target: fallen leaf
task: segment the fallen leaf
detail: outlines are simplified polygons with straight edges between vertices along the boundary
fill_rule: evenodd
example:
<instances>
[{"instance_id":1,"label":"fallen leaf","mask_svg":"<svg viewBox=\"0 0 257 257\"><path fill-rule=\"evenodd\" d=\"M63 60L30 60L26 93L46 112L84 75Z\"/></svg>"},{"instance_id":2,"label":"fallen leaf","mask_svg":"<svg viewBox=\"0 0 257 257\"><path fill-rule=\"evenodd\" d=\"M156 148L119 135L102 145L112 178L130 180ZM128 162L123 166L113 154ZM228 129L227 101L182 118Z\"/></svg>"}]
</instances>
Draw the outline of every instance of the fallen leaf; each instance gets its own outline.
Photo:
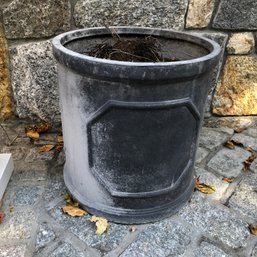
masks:
<instances>
[{"instance_id":1,"label":"fallen leaf","mask_svg":"<svg viewBox=\"0 0 257 257\"><path fill-rule=\"evenodd\" d=\"M26 127L25 130L26 134L28 137L33 139L34 140L38 139L40 135L38 134L45 132L49 130L51 126L47 123L41 123L39 124L38 124Z\"/></svg>"},{"instance_id":2,"label":"fallen leaf","mask_svg":"<svg viewBox=\"0 0 257 257\"><path fill-rule=\"evenodd\" d=\"M97 228L96 233L98 235L102 235L108 228L109 227L108 222L105 218L99 217L98 217L94 215L95 216L92 216L90 220L91 222L95 222Z\"/></svg>"},{"instance_id":3,"label":"fallen leaf","mask_svg":"<svg viewBox=\"0 0 257 257\"><path fill-rule=\"evenodd\" d=\"M200 182L200 177L198 177L195 182L195 188L199 191L206 194L211 194L215 192L216 190L213 186L203 183Z\"/></svg>"},{"instance_id":4,"label":"fallen leaf","mask_svg":"<svg viewBox=\"0 0 257 257\"><path fill-rule=\"evenodd\" d=\"M26 132L26 136L34 140L40 139L38 138L40 137L39 133L33 130L29 130Z\"/></svg>"},{"instance_id":5,"label":"fallen leaf","mask_svg":"<svg viewBox=\"0 0 257 257\"><path fill-rule=\"evenodd\" d=\"M245 130L247 129L245 128L238 128L234 129L234 132L237 133L241 133Z\"/></svg>"},{"instance_id":6,"label":"fallen leaf","mask_svg":"<svg viewBox=\"0 0 257 257\"><path fill-rule=\"evenodd\" d=\"M15 208L14 210L14 207L11 207L10 210L10 212L14 212Z\"/></svg>"},{"instance_id":7,"label":"fallen leaf","mask_svg":"<svg viewBox=\"0 0 257 257\"><path fill-rule=\"evenodd\" d=\"M257 225L255 225L251 224L250 226L249 224L249 229L251 233L251 234L256 235L257 235Z\"/></svg>"},{"instance_id":8,"label":"fallen leaf","mask_svg":"<svg viewBox=\"0 0 257 257\"><path fill-rule=\"evenodd\" d=\"M234 180L235 179L231 178L224 177L222 180L228 183L232 183Z\"/></svg>"},{"instance_id":9,"label":"fallen leaf","mask_svg":"<svg viewBox=\"0 0 257 257\"><path fill-rule=\"evenodd\" d=\"M234 149L236 145L237 146L243 147L244 146L241 142L231 139L229 140L227 140L224 144L224 146L230 149Z\"/></svg>"},{"instance_id":10,"label":"fallen leaf","mask_svg":"<svg viewBox=\"0 0 257 257\"><path fill-rule=\"evenodd\" d=\"M66 206L62 208L63 212L73 217L80 217L86 215L87 213L86 211L81 209L78 207L73 206L69 205Z\"/></svg>"},{"instance_id":11,"label":"fallen leaf","mask_svg":"<svg viewBox=\"0 0 257 257\"><path fill-rule=\"evenodd\" d=\"M0 212L0 225L2 223L5 217L5 213L4 212Z\"/></svg>"},{"instance_id":12,"label":"fallen leaf","mask_svg":"<svg viewBox=\"0 0 257 257\"><path fill-rule=\"evenodd\" d=\"M43 146L39 148L38 147L38 152L41 153L43 153L51 151L51 150L56 146L52 144L48 144Z\"/></svg>"},{"instance_id":13,"label":"fallen leaf","mask_svg":"<svg viewBox=\"0 0 257 257\"><path fill-rule=\"evenodd\" d=\"M254 153L253 149L250 147L246 147L245 150L250 151L248 152Z\"/></svg>"},{"instance_id":14,"label":"fallen leaf","mask_svg":"<svg viewBox=\"0 0 257 257\"><path fill-rule=\"evenodd\" d=\"M51 127L50 124L46 123L40 123L38 124L37 124L30 126L26 128L26 131L31 130L35 131L39 133L47 132L50 128Z\"/></svg>"},{"instance_id":15,"label":"fallen leaf","mask_svg":"<svg viewBox=\"0 0 257 257\"><path fill-rule=\"evenodd\" d=\"M230 149L234 149L235 147L235 146L231 140L227 140L224 144L224 146Z\"/></svg>"},{"instance_id":16,"label":"fallen leaf","mask_svg":"<svg viewBox=\"0 0 257 257\"><path fill-rule=\"evenodd\" d=\"M252 152L251 156L243 162L244 166L243 171L245 171L249 170L250 167L252 163L256 158L256 156L254 152Z\"/></svg>"}]
</instances>

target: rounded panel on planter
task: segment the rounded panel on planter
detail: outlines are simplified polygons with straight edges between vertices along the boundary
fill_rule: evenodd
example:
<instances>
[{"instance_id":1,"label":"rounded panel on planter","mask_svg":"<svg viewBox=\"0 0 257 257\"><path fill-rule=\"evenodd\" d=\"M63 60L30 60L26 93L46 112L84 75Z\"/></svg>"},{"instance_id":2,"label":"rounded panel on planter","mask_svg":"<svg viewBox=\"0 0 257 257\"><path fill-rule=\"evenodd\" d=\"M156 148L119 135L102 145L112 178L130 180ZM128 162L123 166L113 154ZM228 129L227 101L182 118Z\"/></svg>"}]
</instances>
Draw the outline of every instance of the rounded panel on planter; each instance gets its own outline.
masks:
<instances>
[{"instance_id":1,"label":"rounded panel on planter","mask_svg":"<svg viewBox=\"0 0 257 257\"><path fill-rule=\"evenodd\" d=\"M88 142L89 162L91 170L94 175L113 197L121 197L142 198L155 196L167 193L175 189L186 171L190 168L194 154L194 142L197 137L198 126L200 121L200 115L196 108L188 98L183 99L160 102L126 102L110 100L95 113L91 118L87 126L88 136Z\"/></svg>"}]
</instances>

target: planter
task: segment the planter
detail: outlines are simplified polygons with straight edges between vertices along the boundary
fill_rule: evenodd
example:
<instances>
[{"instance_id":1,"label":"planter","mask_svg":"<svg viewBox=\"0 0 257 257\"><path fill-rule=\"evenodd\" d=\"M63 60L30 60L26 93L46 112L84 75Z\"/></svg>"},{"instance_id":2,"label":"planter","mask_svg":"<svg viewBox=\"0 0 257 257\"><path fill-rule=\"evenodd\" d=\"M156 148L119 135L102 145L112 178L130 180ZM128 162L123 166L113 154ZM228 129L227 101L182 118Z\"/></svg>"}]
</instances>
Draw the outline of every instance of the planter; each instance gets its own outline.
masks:
<instances>
[{"instance_id":1,"label":"planter","mask_svg":"<svg viewBox=\"0 0 257 257\"><path fill-rule=\"evenodd\" d=\"M221 48L213 41L179 32L158 29L127 27L116 27L116 32L123 38L130 38L150 35L158 38L163 55L172 53L181 61L171 62L132 62L116 61L91 57L86 54L90 49L98 43L115 40L106 28L95 28L78 30L65 33L53 38L53 49L54 55L58 62L59 86L66 159L64 170L64 178L66 186L74 197L90 212L120 223L142 223L158 220L175 212L190 198L194 187L194 164L199 132L203 117L204 105L210 85L209 81L211 73L218 61Z\"/></svg>"}]
</instances>

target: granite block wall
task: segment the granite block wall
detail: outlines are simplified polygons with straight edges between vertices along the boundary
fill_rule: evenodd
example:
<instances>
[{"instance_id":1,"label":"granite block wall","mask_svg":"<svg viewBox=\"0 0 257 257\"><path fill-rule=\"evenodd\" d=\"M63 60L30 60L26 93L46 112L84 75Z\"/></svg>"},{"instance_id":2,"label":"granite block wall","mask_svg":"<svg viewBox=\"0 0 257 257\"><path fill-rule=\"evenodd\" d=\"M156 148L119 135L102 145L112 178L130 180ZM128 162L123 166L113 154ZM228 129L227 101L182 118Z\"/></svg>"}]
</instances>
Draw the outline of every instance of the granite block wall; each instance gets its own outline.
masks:
<instances>
[{"instance_id":1,"label":"granite block wall","mask_svg":"<svg viewBox=\"0 0 257 257\"><path fill-rule=\"evenodd\" d=\"M225 116L257 115L257 58L256 54L257 4L256 0L247 0L243 1L233 0L133 0L115 0L104 1L99 0L1 0L0 5L0 119L5 118L12 113L22 118L29 118L50 121L60 121L58 100L56 64L51 51L51 39L56 35L73 29L98 26L127 25L144 26L173 29L201 35L214 39L222 46L223 55L213 75L213 84L207 104L206 115Z\"/></svg>"}]
</instances>

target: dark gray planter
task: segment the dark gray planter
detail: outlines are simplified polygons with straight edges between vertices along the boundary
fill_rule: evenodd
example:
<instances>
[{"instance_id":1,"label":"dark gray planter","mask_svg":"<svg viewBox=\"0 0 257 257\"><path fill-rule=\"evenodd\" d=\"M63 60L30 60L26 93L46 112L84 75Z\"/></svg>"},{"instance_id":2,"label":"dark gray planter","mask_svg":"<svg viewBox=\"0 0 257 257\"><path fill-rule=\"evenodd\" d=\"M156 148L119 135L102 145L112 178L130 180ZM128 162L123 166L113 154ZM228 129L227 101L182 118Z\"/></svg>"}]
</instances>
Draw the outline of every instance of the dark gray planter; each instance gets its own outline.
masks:
<instances>
[{"instance_id":1,"label":"dark gray planter","mask_svg":"<svg viewBox=\"0 0 257 257\"><path fill-rule=\"evenodd\" d=\"M114 61L91 57L85 54L90 47L104 40L114 40L106 28L95 28L73 31L62 34L53 39L53 49L54 55L58 62L60 96L66 160L64 171L64 177L66 185L73 196L90 212L120 223L142 223L158 220L178 210L191 196L194 186L194 165L195 155L198 143L198 137L203 117L204 105L210 85L209 80L212 71L218 61L220 53L220 47L213 41L179 32L167 30L144 28L116 27L115 29L121 37L130 37L150 35L157 36L163 50L183 60L175 62L147 63Z\"/></svg>"}]
</instances>

